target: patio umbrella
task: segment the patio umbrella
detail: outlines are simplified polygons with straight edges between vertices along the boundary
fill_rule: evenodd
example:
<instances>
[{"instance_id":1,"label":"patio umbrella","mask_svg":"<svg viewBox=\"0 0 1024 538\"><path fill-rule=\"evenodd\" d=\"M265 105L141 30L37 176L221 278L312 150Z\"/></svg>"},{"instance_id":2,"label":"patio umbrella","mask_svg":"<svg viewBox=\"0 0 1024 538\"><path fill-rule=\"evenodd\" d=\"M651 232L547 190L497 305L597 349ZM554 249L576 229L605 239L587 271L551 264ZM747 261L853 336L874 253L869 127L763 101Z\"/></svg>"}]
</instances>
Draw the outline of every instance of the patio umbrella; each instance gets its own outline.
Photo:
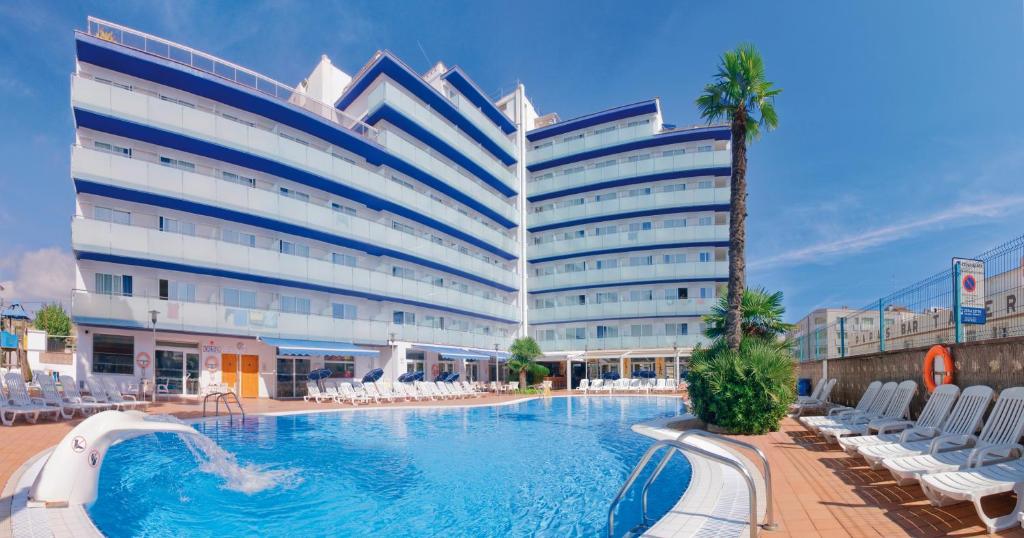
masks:
<instances>
[{"instance_id":1,"label":"patio umbrella","mask_svg":"<svg viewBox=\"0 0 1024 538\"><path fill-rule=\"evenodd\" d=\"M313 370L306 375L309 380L318 381L327 378L331 376L333 372L328 369L317 369Z\"/></svg>"},{"instance_id":2,"label":"patio umbrella","mask_svg":"<svg viewBox=\"0 0 1024 538\"><path fill-rule=\"evenodd\" d=\"M398 376L397 381L403 383L410 382L413 375L413 373L411 372L407 372Z\"/></svg>"},{"instance_id":3,"label":"patio umbrella","mask_svg":"<svg viewBox=\"0 0 1024 538\"><path fill-rule=\"evenodd\" d=\"M375 368L363 376L362 381L363 383L374 382L380 379L383 375L383 369L379 368Z\"/></svg>"},{"instance_id":4,"label":"patio umbrella","mask_svg":"<svg viewBox=\"0 0 1024 538\"><path fill-rule=\"evenodd\" d=\"M446 382L452 382L457 381L460 375L459 373L450 373L445 381Z\"/></svg>"},{"instance_id":5,"label":"patio umbrella","mask_svg":"<svg viewBox=\"0 0 1024 538\"><path fill-rule=\"evenodd\" d=\"M614 371L608 371L608 372L603 373L602 378L606 380L616 380L620 379L620 375L618 372Z\"/></svg>"},{"instance_id":6,"label":"patio umbrella","mask_svg":"<svg viewBox=\"0 0 1024 538\"><path fill-rule=\"evenodd\" d=\"M643 378L650 379L656 377L656 372L649 370L641 370L635 373L635 377L639 378Z\"/></svg>"}]
</instances>

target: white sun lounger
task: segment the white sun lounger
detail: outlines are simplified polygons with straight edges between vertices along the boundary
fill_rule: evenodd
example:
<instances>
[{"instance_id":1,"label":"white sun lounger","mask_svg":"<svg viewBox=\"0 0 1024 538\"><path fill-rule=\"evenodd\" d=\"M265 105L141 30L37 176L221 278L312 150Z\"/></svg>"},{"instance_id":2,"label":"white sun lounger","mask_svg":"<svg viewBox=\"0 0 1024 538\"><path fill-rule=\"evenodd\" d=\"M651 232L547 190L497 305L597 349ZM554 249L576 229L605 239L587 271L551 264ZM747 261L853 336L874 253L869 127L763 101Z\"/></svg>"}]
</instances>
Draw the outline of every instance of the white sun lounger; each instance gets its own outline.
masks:
<instances>
[{"instance_id":1,"label":"white sun lounger","mask_svg":"<svg viewBox=\"0 0 1024 538\"><path fill-rule=\"evenodd\" d=\"M872 417L867 414L859 416L855 415L846 423L840 426L819 428L819 434L825 437L826 441L833 441L838 442L839 437L850 436L867 435L886 425L903 422L908 416L910 402L917 390L917 382L912 379L900 382L883 411L878 416Z\"/></svg>"},{"instance_id":2,"label":"white sun lounger","mask_svg":"<svg viewBox=\"0 0 1024 538\"><path fill-rule=\"evenodd\" d=\"M827 413L823 416L812 416L799 418L800 423L812 430L817 431L820 427L835 426L843 423L843 417L861 411L867 411L878 397L879 393L882 389L882 381L871 381L864 390L864 394L860 396L860 400L855 407L836 407L829 409Z\"/></svg>"},{"instance_id":3,"label":"white sun lounger","mask_svg":"<svg viewBox=\"0 0 1024 538\"><path fill-rule=\"evenodd\" d=\"M901 442L904 431L913 430L935 432L944 423L960 393L960 389L955 385L948 384L937 387L928 399L923 410L916 421L896 421L879 426L877 435L869 435L840 437L838 441L842 449L849 454L854 456L858 455L858 449L863 446Z\"/></svg>"},{"instance_id":4,"label":"white sun lounger","mask_svg":"<svg viewBox=\"0 0 1024 538\"><path fill-rule=\"evenodd\" d=\"M39 386L42 396L41 400L43 404L60 408L62 417L66 419L72 419L76 411L84 417L102 408L103 406L96 404L77 403L64 400L58 391L56 384L53 378L43 372L33 372L33 378Z\"/></svg>"},{"instance_id":5,"label":"white sun lounger","mask_svg":"<svg viewBox=\"0 0 1024 538\"><path fill-rule=\"evenodd\" d=\"M929 452L934 437L945 436L958 436L976 433L981 424L986 410L992 398L993 391L990 387L978 385L964 389L948 417L940 428L933 430L918 428L905 432L898 442L858 447L858 452L868 463L873 470L883 469L882 462L886 459L923 454Z\"/></svg>"},{"instance_id":6,"label":"white sun lounger","mask_svg":"<svg viewBox=\"0 0 1024 538\"><path fill-rule=\"evenodd\" d=\"M307 395L303 396L303 400L307 402L313 399L317 404L333 398L322 391L316 381L312 380L306 380Z\"/></svg>"},{"instance_id":7,"label":"white sun lounger","mask_svg":"<svg viewBox=\"0 0 1024 538\"><path fill-rule=\"evenodd\" d=\"M573 390L587 394L590 387L590 383L589 379L585 378L579 381L579 385Z\"/></svg>"},{"instance_id":8,"label":"white sun lounger","mask_svg":"<svg viewBox=\"0 0 1024 538\"><path fill-rule=\"evenodd\" d=\"M969 435L945 435L934 439L928 452L919 455L885 459L882 466L890 470L898 485L906 485L916 482L925 474L959 470L961 467L997 463L1008 458L1010 454L1023 448L1018 443L1024 430L1024 387L1013 387L1002 391L979 436Z\"/></svg>"},{"instance_id":9,"label":"white sun lounger","mask_svg":"<svg viewBox=\"0 0 1024 538\"><path fill-rule=\"evenodd\" d=\"M837 381L834 377L824 383L819 391L813 396L797 402L791 409L796 417L801 417L804 413L812 410L820 412L831 406L830 399L831 394Z\"/></svg>"},{"instance_id":10,"label":"white sun lounger","mask_svg":"<svg viewBox=\"0 0 1024 538\"><path fill-rule=\"evenodd\" d=\"M54 421L59 421L62 415L62 408L45 405L43 401L39 399L34 399L29 395L23 376L18 372L8 372L4 378L7 388L10 407L28 410L34 409L39 412L35 414L29 420L34 423L40 417L52 417ZM27 419L30 416L25 415Z\"/></svg>"},{"instance_id":11,"label":"white sun lounger","mask_svg":"<svg viewBox=\"0 0 1024 538\"><path fill-rule=\"evenodd\" d=\"M126 395L122 394L116 382L108 379L106 382L106 392L108 399L112 402L120 405L128 409L136 409L140 408L144 410L148 407L149 403L144 401L138 401L136 397L132 395Z\"/></svg>"},{"instance_id":12,"label":"white sun lounger","mask_svg":"<svg viewBox=\"0 0 1024 538\"><path fill-rule=\"evenodd\" d=\"M350 383L343 382L338 384L338 388L341 399L357 406L360 403L369 403L370 399L367 395L358 393L355 391Z\"/></svg>"},{"instance_id":13,"label":"white sun lounger","mask_svg":"<svg viewBox=\"0 0 1024 538\"><path fill-rule=\"evenodd\" d=\"M920 483L922 490L933 505L943 507L962 502L973 502L977 514L984 524L990 534L1015 526L1018 522L1024 507L1024 458L987 465L983 465L984 455L979 453L976 457L974 465L955 471L932 473L921 476ZM986 514L981 502L984 497L1010 492L1017 491L1015 507L1005 516L991 517ZM1019 451L1024 452L1024 446Z\"/></svg>"},{"instance_id":14,"label":"white sun lounger","mask_svg":"<svg viewBox=\"0 0 1024 538\"><path fill-rule=\"evenodd\" d=\"M824 376L818 380L809 396L798 396L796 404L797 405L810 402L820 402L821 400L820 396L828 380Z\"/></svg>"},{"instance_id":15,"label":"white sun lounger","mask_svg":"<svg viewBox=\"0 0 1024 538\"><path fill-rule=\"evenodd\" d=\"M96 406L97 410L113 409L115 406L109 403L104 403L98 402L93 396L83 396L80 391L77 383L74 379L67 375L60 376L61 386L63 393L63 399L71 403L84 403Z\"/></svg>"}]
</instances>

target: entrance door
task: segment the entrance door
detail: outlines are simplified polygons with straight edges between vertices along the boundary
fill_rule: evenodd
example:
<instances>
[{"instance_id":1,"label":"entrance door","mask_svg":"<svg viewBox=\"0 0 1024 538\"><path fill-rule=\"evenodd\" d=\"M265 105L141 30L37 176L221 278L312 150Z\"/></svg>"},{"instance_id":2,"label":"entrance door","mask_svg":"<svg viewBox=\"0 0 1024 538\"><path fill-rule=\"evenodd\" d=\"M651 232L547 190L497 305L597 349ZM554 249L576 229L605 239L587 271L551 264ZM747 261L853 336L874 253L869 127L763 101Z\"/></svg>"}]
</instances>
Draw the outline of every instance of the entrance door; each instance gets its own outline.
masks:
<instances>
[{"instance_id":1,"label":"entrance door","mask_svg":"<svg viewBox=\"0 0 1024 538\"><path fill-rule=\"evenodd\" d=\"M580 380L584 378L587 374L587 369L585 363L571 362L572 383L572 387L568 388L574 388L578 387Z\"/></svg>"},{"instance_id":2,"label":"entrance door","mask_svg":"<svg viewBox=\"0 0 1024 538\"><path fill-rule=\"evenodd\" d=\"M238 355L232 354L222 354L221 367L221 379L223 384L236 393L239 391L238 382L238 372L239 368L238 359Z\"/></svg>"},{"instance_id":3,"label":"entrance door","mask_svg":"<svg viewBox=\"0 0 1024 538\"><path fill-rule=\"evenodd\" d=\"M479 372L477 363L473 362L465 362L465 381L477 381L479 378Z\"/></svg>"},{"instance_id":4,"label":"entrance door","mask_svg":"<svg viewBox=\"0 0 1024 538\"><path fill-rule=\"evenodd\" d=\"M247 398L257 398L259 393L258 384L259 357L255 355L243 355L241 358L241 396Z\"/></svg>"}]
</instances>

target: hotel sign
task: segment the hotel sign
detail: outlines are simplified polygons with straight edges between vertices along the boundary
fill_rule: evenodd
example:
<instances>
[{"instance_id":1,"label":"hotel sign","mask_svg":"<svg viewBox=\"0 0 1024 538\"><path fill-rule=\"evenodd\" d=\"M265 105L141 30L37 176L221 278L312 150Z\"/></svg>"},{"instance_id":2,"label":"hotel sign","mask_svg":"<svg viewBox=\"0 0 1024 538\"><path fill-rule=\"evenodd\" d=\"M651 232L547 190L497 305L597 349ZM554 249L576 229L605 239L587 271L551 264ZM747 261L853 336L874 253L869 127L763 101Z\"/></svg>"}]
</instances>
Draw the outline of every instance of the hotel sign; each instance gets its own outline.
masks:
<instances>
[{"instance_id":1,"label":"hotel sign","mask_svg":"<svg viewBox=\"0 0 1024 538\"><path fill-rule=\"evenodd\" d=\"M964 324L985 324L986 318L985 288L984 284L985 276L985 263L980 260L953 258L953 273L956 280L954 283L957 302L960 313L960 322Z\"/></svg>"}]
</instances>

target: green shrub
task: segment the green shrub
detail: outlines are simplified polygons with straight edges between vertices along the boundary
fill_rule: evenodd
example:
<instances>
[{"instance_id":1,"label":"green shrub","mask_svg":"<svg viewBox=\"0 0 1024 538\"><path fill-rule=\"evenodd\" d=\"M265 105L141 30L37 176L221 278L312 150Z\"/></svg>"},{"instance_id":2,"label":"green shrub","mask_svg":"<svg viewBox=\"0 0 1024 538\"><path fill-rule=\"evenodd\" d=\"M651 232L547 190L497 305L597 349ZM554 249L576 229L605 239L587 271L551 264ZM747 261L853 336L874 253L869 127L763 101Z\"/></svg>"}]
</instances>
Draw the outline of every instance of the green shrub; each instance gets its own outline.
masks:
<instances>
[{"instance_id":1,"label":"green shrub","mask_svg":"<svg viewBox=\"0 0 1024 538\"><path fill-rule=\"evenodd\" d=\"M698 348L694 350L687 377L692 410L695 415L708 424L714 424L732 433L745 434L760 434L778 430L779 424L796 398L795 381L795 364L789 349L785 344L748 336L743 341L739 351L729 350L723 338L708 348Z\"/></svg>"}]
</instances>

